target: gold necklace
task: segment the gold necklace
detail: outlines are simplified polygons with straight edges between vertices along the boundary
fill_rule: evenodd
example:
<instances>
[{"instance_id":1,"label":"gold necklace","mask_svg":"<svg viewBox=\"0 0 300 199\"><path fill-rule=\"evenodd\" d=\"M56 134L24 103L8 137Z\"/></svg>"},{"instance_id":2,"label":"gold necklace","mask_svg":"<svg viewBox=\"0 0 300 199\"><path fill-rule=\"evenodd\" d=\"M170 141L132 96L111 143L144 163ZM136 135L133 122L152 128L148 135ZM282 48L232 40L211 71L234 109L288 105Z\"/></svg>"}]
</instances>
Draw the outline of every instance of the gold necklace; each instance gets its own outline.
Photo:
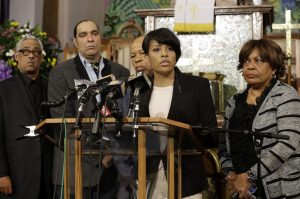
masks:
<instances>
[{"instance_id":1,"label":"gold necklace","mask_svg":"<svg viewBox=\"0 0 300 199\"><path fill-rule=\"evenodd\" d=\"M264 88L260 89L258 89L254 90L258 92L256 93L252 90L254 89L249 88L248 93L250 95L256 98L261 96L261 95L264 90Z\"/></svg>"}]
</instances>

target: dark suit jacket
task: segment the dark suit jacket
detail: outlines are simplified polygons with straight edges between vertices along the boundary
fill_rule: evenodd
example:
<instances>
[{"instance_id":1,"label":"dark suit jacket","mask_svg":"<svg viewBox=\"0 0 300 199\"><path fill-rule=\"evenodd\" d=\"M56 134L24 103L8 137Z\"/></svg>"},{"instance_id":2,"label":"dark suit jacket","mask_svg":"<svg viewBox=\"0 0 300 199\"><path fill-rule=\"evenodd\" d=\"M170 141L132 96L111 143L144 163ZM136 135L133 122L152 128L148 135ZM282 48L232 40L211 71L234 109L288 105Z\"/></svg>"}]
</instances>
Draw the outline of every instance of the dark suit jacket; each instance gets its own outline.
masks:
<instances>
[{"instance_id":1,"label":"dark suit jacket","mask_svg":"<svg viewBox=\"0 0 300 199\"><path fill-rule=\"evenodd\" d=\"M217 127L215 111L212 99L208 80L204 78L183 74L175 67L175 77L173 95L169 112L168 119L170 119L192 125L200 124L206 127ZM208 185L201 156L182 156L182 189L183 197L196 194L207 188ZM141 102L139 116L149 117L149 102L151 97L152 89L147 91L141 98ZM181 149L196 149L195 141L190 136L184 135L182 139ZM218 142L211 137L205 140L211 142L209 148ZM163 158L164 165L166 165L166 159ZM178 137L174 136L177 140ZM150 161L153 161L152 157ZM179 190L176 187L175 190ZM149 162L153 167L151 162ZM148 168L148 162L147 163Z\"/></svg>"},{"instance_id":2,"label":"dark suit jacket","mask_svg":"<svg viewBox=\"0 0 300 199\"><path fill-rule=\"evenodd\" d=\"M50 179L51 162L48 161L52 159L51 151L45 151L46 146L51 149L50 143L46 142L44 137L31 138L20 140L16 140L17 137L27 134L30 130L20 127L19 125L23 126L35 125L39 123L39 111L32 102L32 97L20 74L16 74L15 76L0 83L0 177L7 176L11 176L13 187L13 196L8 198L21 199L26 198L37 199L40 188L40 182L42 178L42 160L46 160L43 163L45 171L43 174L43 178L49 180L46 186L48 189L48 194L50 194L51 183ZM43 99L46 100L47 88L47 81L44 81L42 88L43 92ZM0 194L0 198L6 198L4 195Z\"/></svg>"},{"instance_id":3,"label":"dark suit jacket","mask_svg":"<svg viewBox=\"0 0 300 199\"><path fill-rule=\"evenodd\" d=\"M49 77L48 92L48 98L50 101L60 99L61 97L66 95L68 89L74 89L74 79L89 79L88 75L78 55L73 59L71 59L64 62L55 67L50 73ZM94 156L91 158L86 156L82 158L83 178L83 186L94 186L98 184L98 172L99 174L98 165L98 156ZM113 74L118 79L127 79L130 71L120 64L114 63L104 58L104 67L102 71L102 76ZM62 165L63 159L63 153L56 148L54 149L53 170L52 181L57 184L61 184ZM117 177L116 167L113 165L109 168L104 170L103 177L102 175L100 188L102 193L110 189ZM65 118L76 117L79 103L76 96L67 101L64 113ZM63 117L63 113L64 105L51 109L51 116L57 118ZM70 163L70 181L71 185L74 185L74 158L71 156ZM94 109L94 104L92 104L90 108L87 101L83 114L83 117L93 117L89 111ZM59 174L57 179L56 177L56 168L59 167ZM73 146L71 141L70 151L74 150ZM129 107L121 104L120 107ZM57 139L58 140L59 135L56 133ZM125 112L127 110L121 110Z\"/></svg>"}]
</instances>

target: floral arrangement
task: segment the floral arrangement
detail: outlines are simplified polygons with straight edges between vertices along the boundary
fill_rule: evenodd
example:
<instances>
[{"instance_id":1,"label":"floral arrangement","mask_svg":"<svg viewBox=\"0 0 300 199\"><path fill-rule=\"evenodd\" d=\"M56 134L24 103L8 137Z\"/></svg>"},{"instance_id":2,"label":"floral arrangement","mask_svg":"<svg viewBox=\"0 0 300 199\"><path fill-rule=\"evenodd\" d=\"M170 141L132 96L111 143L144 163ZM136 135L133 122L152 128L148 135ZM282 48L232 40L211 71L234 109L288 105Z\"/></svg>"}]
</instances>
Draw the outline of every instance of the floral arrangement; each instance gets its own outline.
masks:
<instances>
[{"instance_id":1,"label":"floral arrangement","mask_svg":"<svg viewBox=\"0 0 300 199\"><path fill-rule=\"evenodd\" d=\"M7 21L0 25L0 81L8 78L16 72L17 68L17 64L14 58L15 51L14 49L17 43L20 39L26 35L32 35L38 38L42 41L44 48L43 55L44 53L44 60L40 67L40 75L47 78L50 71L56 64L57 62L58 53L62 51L61 50L58 42L55 38L48 36L46 32L42 32L38 26L31 27L29 23L22 25L15 21Z\"/></svg>"}]
</instances>

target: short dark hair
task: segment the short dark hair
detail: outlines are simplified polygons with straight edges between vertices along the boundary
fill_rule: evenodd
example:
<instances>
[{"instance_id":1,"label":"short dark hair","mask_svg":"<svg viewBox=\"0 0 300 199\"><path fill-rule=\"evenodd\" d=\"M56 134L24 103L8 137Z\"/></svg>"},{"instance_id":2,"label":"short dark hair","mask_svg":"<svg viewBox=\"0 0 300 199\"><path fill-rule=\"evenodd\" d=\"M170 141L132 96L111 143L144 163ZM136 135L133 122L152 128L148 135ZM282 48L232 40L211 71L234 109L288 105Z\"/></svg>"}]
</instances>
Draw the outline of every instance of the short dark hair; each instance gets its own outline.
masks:
<instances>
[{"instance_id":1,"label":"short dark hair","mask_svg":"<svg viewBox=\"0 0 300 199\"><path fill-rule=\"evenodd\" d=\"M181 53L180 42L176 35L170 30L166 28L161 28L154 30L147 33L143 41L142 46L143 49L146 55L147 54L149 53L150 42L153 40L157 41L160 44L164 44L168 45L173 48L176 54L176 60L177 62L181 55Z\"/></svg>"},{"instance_id":2,"label":"short dark hair","mask_svg":"<svg viewBox=\"0 0 300 199\"><path fill-rule=\"evenodd\" d=\"M99 32L100 32L100 28L99 27L95 21L90 19L86 19L82 20L78 22L77 23L74 28L73 32L74 36L75 39L77 34L77 29L78 25L79 25L84 22L88 22L88 21L92 22L96 25Z\"/></svg>"},{"instance_id":3,"label":"short dark hair","mask_svg":"<svg viewBox=\"0 0 300 199\"><path fill-rule=\"evenodd\" d=\"M245 62L249 57L249 56L254 49L257 49L261 58L263 62L266 62L270 64L272 69L276 71L275 76L276 74L276 78L283 77L285 74L286 69L285 66L285 61L288 57L286 55L278 44L271 40L266 39L262 39L256 40L252 39L243 44L243 45L239 53L239 63L237 67L238 71L242 69Z\"/></svg>"}]
</instances>

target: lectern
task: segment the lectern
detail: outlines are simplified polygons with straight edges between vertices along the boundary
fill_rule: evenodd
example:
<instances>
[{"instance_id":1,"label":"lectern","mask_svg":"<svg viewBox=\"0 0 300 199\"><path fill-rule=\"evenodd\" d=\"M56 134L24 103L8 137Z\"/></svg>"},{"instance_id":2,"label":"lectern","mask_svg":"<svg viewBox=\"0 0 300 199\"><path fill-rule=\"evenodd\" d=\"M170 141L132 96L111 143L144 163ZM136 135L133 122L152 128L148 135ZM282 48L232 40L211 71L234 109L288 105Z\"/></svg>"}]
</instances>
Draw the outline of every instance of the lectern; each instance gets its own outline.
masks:
<instances>
[{"instance_id":1,"label":"lectern","mask_svg":"<svg viewBox=\"0 0 300 199\"><path fill-rule=\"evenodd\" d=\"M168 199L175 199L175 164L174 162L176 153L178 156L178 198L181 198L181 160L180 139L184 133L191 134L188 136L194 136L190 125L172 120L161 118L142 117L138 119L138 134L137 138L138 172L138 199L146 199L146 133L158 133L168 137L167 142L167 150L168 172L167 176L168 178ZM82 150L80 139L75 139L75 193L76 199L82 199L82 180L81 159L81 155L88 153ZM53 118L51 119L46 119L37 125L36 129L42 129L47 126L52 125L58 125L63 122L74 126L76 118L69 118L63 119ZM65 170L64 183L65 187L64 191L65 199L69 199L69 184L67 174L68 176L68 165L69 167L68 157L65 157L66 162ZM104 125L104 129L108 131L114 129L116 121L114 118L108 118L100 120L100 125ZM132 131L133 118L123 118L123 131ZM82 125L94 122L94 119L88 118L82 118ZM121 150L120 149L119 154L115 151L110 153L106 151L105 154L113 154L117 155L128 154ZM75 137L80 134L79 130L75 130ZM183 152L186 153L197 153L196 149L195 151ZM175 139L178 144L175 152ZM68 139L66 139L67 142L66 147L68 144ZM63 150L69 150L67 147Z\"/></svg>"}]
</instances>

